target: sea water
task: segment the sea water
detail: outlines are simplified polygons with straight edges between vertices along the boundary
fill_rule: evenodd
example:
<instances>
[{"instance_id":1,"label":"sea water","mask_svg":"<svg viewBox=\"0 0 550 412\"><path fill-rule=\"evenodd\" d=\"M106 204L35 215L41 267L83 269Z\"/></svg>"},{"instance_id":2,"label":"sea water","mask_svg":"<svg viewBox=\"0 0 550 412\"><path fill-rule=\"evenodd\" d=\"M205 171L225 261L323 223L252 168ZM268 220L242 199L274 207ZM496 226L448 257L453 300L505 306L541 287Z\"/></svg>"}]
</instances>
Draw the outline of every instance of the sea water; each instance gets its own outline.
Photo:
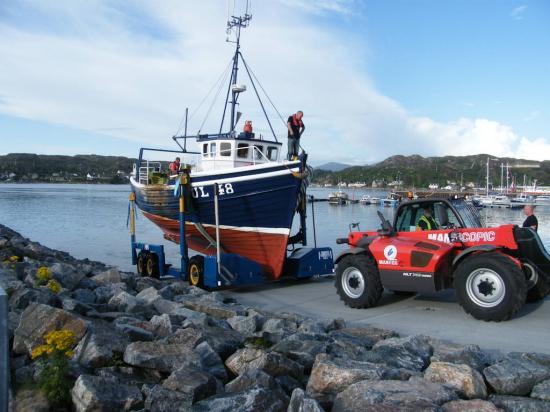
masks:
<instances>
[{"instance_id":1,"label":"sea water","mask_svg":"<svg viewBox=\"0 0 550 412\"><path fill-rule=\"evenodd\" d=\"M26 237L52 248L66 251L78 258L88 258L118 266L124 270L133 270L130 259L130 236L127 226L129 185L61 184L0 184L0 223L10 227ZM346 237L351 223L358 223L361 230L375 230L381 226L376 212L381 211L391 222L396 209L373 205L351 204L343 206L336 206L323 202L308 204L308 244L314 245L314 234L312 221L314 213L316 225L315 235L318 246L331 246L336 254L347 246L335 244L336 238ZM138 213L137 228L137 237L139 241L164 244L169 262L175 264L179 261L178 246L164 239L161 230ZM506 223L521 224L525 218L521 210L499 209L484 209L479 212L488 227ZM550 207L540 207L535 211L539 221L539 233L547 250L550 250ZM360 199L363 194L383 198L388 192L358 190L347 190L351 198ZM320 199L326 199L332 190L324 188L310 188L308 194ZM296 216L291 234L297 233L300 220Z\"/></svg>"}]
</instances>

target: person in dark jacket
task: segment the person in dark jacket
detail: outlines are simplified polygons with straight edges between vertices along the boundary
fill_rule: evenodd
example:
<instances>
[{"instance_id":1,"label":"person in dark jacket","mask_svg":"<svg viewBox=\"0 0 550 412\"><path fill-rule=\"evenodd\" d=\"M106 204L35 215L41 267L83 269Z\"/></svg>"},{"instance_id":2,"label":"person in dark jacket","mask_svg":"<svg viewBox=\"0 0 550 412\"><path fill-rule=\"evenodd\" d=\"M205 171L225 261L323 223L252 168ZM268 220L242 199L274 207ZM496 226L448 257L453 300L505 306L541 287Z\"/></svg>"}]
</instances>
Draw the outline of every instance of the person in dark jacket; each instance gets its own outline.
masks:
<instances>
[{"instance_id":1,"label":"person in dark jacket","mask_svg":"<svg viewBox=\"0 0 550 412\"><path fill-rule=\"evenodd\" d=\"M300 146L300 138L306 128L302 120L303 116L303 111L298 111L289 117L287 121L288 137L288 160L296 160L297 158Z\"/></svg>"},{"instance_id":2,"label":"person in dark jacket","mask_svg":"<svg viewBox=\"0 0 550 412\"><path fill-rule=\"evenodd\" d=\"M534 214L535 205L525 205L523 209L524 213L527 217L523 223L522 227L528 227L536 231L538 230L538 220Z\"/></svg>"}]
</instances>

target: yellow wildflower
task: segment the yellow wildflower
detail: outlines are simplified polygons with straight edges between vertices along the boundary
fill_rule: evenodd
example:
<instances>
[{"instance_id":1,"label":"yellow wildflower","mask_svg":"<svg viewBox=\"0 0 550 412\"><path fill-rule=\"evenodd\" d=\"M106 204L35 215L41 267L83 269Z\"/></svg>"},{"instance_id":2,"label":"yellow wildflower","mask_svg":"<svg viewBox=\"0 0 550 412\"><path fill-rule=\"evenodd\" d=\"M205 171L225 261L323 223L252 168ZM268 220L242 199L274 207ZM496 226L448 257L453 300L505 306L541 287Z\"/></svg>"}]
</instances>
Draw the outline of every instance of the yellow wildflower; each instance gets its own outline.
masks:
<instances>
[{"instance_id":1,"label":"yellow wildflower","mask_svg":"<svg viewBox=\"0 0 550 412\"><path fill-rule=\"evenodd\" d=\"M44 337L45 344L38 346L33 350L31 355L33 359L45 355L51 355L58 351L70 358L73 354L72 347L77 343L73 332L65 329L66 330L58 330L47 333Z\"/></svg>"},{"instance_id":2,"label":"yellow wildflower","mask_svg":"<svg viewBox=\"0 0 550 412\"><path fill-rule=\"evenodd\" d=\"M59 283L56 280L52 279L48 281L46 285L48 289L57 294L58 293L61 291L61 287Z\"/></svg>"},{"instance_id":3,"label":"yellow wildflower","mask_svg":"<svg viewBox=\"0 0 550 412\"><path fill-rule=\"evenodd\" d=\"M19 261L19 257L15 255L14 255L10 257L9 260L10 262L15 263L13 262L17 262Z\"/></svg>"},{"instance_id":4,"label":"yellow wildflower","mask_svg":"<svg viewBox=\"0 0 550 412\"><path fill-rule=\"evenodd\" d=\"M52 278L52 274L49 268L44 266L41 266L37 271L36 277L37 279L36 283L39 285L43 285L48 283Z\"/></svg>"}]
</instances>

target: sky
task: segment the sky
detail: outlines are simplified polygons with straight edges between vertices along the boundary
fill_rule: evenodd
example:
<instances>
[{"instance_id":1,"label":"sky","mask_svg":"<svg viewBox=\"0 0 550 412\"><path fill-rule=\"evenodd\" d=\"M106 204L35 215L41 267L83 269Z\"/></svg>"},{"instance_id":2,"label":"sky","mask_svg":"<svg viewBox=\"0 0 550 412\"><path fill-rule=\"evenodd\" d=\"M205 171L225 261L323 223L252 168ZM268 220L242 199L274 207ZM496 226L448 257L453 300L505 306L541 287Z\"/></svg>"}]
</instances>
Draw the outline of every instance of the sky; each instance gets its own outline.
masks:
<instances>
[{"instance_id":1,"label":"sky","mask_svg":"<svg viewBox=\"0 0 550 412\"><path fill-rule=\"evenodd\" d=\"M283 118L302 109L307 130L301 139L313 165L331 161L353 164L373 163L395 154L431 156L486 153L540 160L550 159L550 2L543 0L446 0L251 0L252 22L242 33L242 53ZM91 154L137 156L140 146L175 148L171 137L178 131L186 106L189 110L188 132L218 132L224 100L207 94L223 73L234 51L225 31L228 14L244 12L246 0L162 0L152 1L92 0L3 0L0 4L0 153L26 152L46 154ZM240 98L241 123L252 119L256 132L268 137L270 133L243 69L238 80L249 88ZM286 140L285 125L264 96L264 101L279 139Z\"/></svg>"}]
</instances>

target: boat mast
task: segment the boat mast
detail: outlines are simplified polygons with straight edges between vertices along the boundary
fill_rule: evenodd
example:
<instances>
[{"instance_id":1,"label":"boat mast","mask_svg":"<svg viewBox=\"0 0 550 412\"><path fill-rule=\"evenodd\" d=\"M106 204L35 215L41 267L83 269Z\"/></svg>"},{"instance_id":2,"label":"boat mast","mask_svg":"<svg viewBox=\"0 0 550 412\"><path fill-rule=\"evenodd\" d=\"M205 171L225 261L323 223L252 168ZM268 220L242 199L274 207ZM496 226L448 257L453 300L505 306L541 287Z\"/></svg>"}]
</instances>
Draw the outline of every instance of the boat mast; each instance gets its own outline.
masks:
<instances>
[{"instance_id":1,"label":"boat mast","mask_svg":"<svg viewBox=\"0 0 550 412\"><path fill-rule=\"evenodd\" d=\"M240 42L241 28L247 28L253 15L248 13L248 3L247 5L247 10L243 16L231 16L230 20L227 23L227 34L230 36L235 28L235 40L230 40L228 36L227 42L235 43L236 46L233 61L232 71L226 97L222 119L220 127L220 135L223 128L227 106L229 102L231 104L230 125L230 132L233 132L237 122L235 117L236 113L236 108L238 96L241 91L236 86L238 73L238 69L240 50ZM231 101L229 101L229 95L231 92Z\"/></svg>"}]
</instances>

